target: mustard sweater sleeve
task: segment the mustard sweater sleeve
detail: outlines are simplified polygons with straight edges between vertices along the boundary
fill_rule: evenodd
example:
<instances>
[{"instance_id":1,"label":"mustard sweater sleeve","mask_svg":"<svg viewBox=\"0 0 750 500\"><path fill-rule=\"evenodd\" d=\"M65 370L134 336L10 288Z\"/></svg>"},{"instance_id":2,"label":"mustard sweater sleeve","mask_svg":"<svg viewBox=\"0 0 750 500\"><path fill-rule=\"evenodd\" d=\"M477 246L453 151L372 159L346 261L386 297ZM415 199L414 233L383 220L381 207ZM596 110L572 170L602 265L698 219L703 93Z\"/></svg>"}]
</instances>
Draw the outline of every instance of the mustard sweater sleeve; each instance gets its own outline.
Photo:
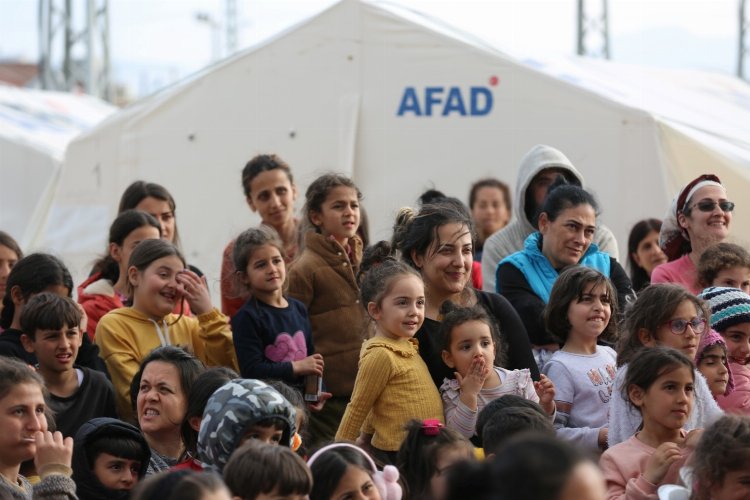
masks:
<instances>
[{"instance_id":1,"label":"mustard sweater sleeve","mask_svg":"<svg viewBox=\"0 0 750 500\"><path fill-rule=\"evenodd\" d=\"M234 347L231 328L228 317L221 313L218 309L215 308L210 312L197 316L197 327L193 331L193 343L196 353L207 366L221 366L230 367L239 373L239 369Z\"/></svg>"},{"instance_id":2,"label":"mustard sweater sleeve","mask_svg":"<svg viewBox=\"0 0 750 500\"><path fill-rule=\"evenodd\" d=\"M131 404L130 393L130 385L133 378L139 368L140 356L138 347L135 338L125 325L120 325L118 321L110 316L104 316L97 325L95 340L100 349L100 355L105 362L115 390L117 413L121 419L130 422L134 422L134 417Z\"/></svg>"},{"instance_id":3,"label":"mustard sweater sleeve","mask_svg":"<svg viewBox=\"0 0 750 500\"><path fill-rule=\"evenodd\" d=\"M337 441L344 440L354 441L358 437L366 418L369 424L371 420L368 416L391 378L393 370L393 364L387 349L377 348L365 352L365 355L360 359L359 368L350 402L348 404L335 438ZM373 426L369 425L367 430L371 430Z\"/></svg>"}]
</instances>

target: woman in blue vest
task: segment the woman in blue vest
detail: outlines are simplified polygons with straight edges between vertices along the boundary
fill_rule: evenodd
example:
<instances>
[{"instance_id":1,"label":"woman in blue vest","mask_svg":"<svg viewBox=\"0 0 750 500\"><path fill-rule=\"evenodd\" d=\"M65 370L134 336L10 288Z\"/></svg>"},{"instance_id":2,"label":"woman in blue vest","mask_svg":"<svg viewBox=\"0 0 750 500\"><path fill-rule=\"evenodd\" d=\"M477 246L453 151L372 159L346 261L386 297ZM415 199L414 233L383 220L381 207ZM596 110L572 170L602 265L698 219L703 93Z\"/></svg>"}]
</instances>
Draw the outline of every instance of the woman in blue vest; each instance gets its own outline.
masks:
<instances>
[{"instance_id":1,"label":"woman in blue vest","mask_svg":"<svg viewBox=\"0 0 750 500\"><path fill-rule=\"evenodd\" d=\"M496 273L496 291L506 297L519 314L529 336L539 369L559 346L544 328L543 311L553 285L559 274L566 267L578 264L596 269L610 278L618 293L618 305L624 306L627 297L632 294L631 283L625 271L616 260L598 249L597 245L592 242L599 208L593 196L582 188L568 183L560 176L550 188L538 214L538 231L532 234L525 240L524 249L509 256L499 263Z\"/></svg>"}]
</instances>

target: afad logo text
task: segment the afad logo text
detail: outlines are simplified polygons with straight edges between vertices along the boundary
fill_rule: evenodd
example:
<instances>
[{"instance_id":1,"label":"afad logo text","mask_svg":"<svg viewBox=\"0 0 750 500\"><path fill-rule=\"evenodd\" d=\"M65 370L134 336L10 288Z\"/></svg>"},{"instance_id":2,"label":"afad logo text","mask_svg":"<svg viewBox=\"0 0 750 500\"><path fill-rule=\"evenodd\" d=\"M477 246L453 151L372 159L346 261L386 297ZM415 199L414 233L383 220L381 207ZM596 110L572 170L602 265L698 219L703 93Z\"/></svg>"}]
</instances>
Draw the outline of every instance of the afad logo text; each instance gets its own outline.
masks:
<instances>
[{"instance_id":1,"label":"afad logo text","mask_svg":"<svg viewBox=\"0 0 750 500\"><path fill-rule=\"evenodd\" d=\"M401 97L396 116L444 116L487 116L493 109L493 95L491 87L499 86L499 79L496 75L489 78L489 86L472 86L468 87L452 86L448 87L442 86L427 86L423 88L412 86L405 87Z\"/></svg>"}]
</instances>

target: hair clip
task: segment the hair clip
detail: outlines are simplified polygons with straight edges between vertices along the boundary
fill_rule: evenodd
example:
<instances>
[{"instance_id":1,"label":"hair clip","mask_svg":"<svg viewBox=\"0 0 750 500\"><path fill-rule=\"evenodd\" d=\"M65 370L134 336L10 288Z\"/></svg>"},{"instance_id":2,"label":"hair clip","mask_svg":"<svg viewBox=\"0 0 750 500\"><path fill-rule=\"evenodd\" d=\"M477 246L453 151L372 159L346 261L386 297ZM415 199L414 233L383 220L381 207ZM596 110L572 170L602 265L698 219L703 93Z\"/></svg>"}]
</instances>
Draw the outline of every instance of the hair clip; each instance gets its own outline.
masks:
<instances>
[{"instance_id":1,"label":"hair clip","mask_svg":"<svg viewBox=\"0 0 750 500\"><path fill-rule=\"evenodd\" d=\"M442 423L437 419L427 419L422 421L422 430L425 436L436 436L439 434L439 430L444 427Z\"/></svg>"}]
</instances>

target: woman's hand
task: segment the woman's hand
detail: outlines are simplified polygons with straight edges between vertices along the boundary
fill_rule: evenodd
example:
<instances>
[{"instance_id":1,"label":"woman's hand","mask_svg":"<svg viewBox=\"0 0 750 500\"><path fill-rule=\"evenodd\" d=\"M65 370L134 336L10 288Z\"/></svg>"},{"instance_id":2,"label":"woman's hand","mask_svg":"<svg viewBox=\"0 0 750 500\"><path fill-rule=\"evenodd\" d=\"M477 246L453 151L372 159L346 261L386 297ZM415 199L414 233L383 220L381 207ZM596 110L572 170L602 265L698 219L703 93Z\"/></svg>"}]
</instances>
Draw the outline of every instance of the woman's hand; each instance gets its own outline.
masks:
<instances>
[{"instance_id":1,"label":"woman's hand","mask_svg":"<svg viewBox=\"0 0 750 500\"><path fill-rule=\"evenodd\" d=\"M319 394L319 398L317 402L308 402L307 404L309 409L314 412L318 412L322 410L327 400L332 398L332 393L328 392L322 392Z\"/></svg>"},{"instance_id":2,"label":"woman's hand","mask_svg":"<svg viewBox=\"0 0 750 500\"><path fill-rule=\"evenodd\" d=\"M682 456L680 448L678 444L671 442L665 442L660 445L648 461L646 465L646 469L644 473L644 478L651 483L657 485L663 480L670 466Z\"/></svg>"},{"instance_id":3,"label":"woman's hand","mask_svg":"<svg viewBox=\"0 0 750 500\"><path fill-rule=\"evenodd\" d=\"M301 375L315 375L322 376L324 368L324 361L321 354L316 353L301 360L292 361L293 374L296 376Z\"/></svg>"},{"instance_id":4,"label":"woman's hand","mask_svg":"<svg viewBox=\"0 0 750 500\"><path fill-rule=\"evenodd\" d=\"M534 382L534 387L538 397L540 406L544 409L547 414L552 415L555 411L555 404L554 400L555 392L555 388L554 384L546 375L542 374L539 381Z\"/></svg>"},{"instance_id":5,"label":"woman's hand","mask_svg":"<svg viewBox=\"0 0 750 500\"><path fill-rule=\"evenodd\" d=\"M63 465L67 467L71 467L73 448L73 438L69 437L63 439L63 435L59 432L37 431L34 436L36 443L36 453L34 461L38 473L46 466L54 464L59 465Z\"/></svg>"},{"instance_id":6,"label":"woman's hand","mask_svg":"<svg viewBox=\"0 0 750 500\"><path fill-rule=\"evenodd\" d=\"M188 269L184 269L176 274L176 279L179 291L187 301L190 307L191 311L197 315L208 313L213 309L205 277L200 277L195 273Z\"/></svg>"}]
</instances>

